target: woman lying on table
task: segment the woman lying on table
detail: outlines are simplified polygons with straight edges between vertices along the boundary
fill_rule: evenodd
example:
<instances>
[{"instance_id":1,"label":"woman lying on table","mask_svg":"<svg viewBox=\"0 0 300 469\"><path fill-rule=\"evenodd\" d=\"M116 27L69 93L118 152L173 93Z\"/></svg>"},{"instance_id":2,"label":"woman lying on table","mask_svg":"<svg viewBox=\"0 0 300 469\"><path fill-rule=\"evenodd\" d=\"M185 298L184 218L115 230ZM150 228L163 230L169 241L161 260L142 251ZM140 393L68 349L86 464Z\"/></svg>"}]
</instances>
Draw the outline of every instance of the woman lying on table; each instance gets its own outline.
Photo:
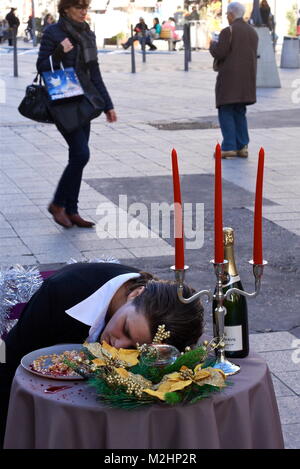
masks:
<instances>
[{"instance_id":1,"label":"woman lying on table","mask_svg":"<svg viewBox=\"0 0 300 469\"><path fill-rule=\"evenodd\" d=\"M78 263L65 266L47 279L33 296L24 309L19 320L5 340L6 348L6 364L0 364L0 425L4 434L5 423L11 384L16 370L22 357L31 351L61 343L76 343L104 341L117 348L135 348L136 344L151 343L159 325L165 324L166 330L171 332L170 338L164 341L182 350L187 346L195 344L202 333L203 323L203 309L200 300L187 304L180 303L177 296L177 285L173 282L155 279L151 274L142 272L135 268L115 263ZM183 295L187 297L194 293L193 289L185 285Z\"/></svg>"}]
</instances>

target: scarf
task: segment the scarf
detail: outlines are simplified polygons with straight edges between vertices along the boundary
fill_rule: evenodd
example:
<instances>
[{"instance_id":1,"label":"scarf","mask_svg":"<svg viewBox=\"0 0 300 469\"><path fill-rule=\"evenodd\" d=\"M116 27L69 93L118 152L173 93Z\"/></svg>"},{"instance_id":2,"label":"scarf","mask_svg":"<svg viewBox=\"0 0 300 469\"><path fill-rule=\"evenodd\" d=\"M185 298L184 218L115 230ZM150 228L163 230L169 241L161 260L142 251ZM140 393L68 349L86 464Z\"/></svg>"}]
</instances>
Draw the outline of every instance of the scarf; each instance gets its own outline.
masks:
<instances>
[{"instance_id":1,"label":"scarf","mask_svg":"<svg viewBox=\"0 0 300 469\"><path fill-rule=\"evenodd\" d=\"M94 61L97 61L97 54L96 39L95 35L91 30L88 23L84 22L80 23L72 20L65 16L61 16L59 22L61 24L62 28L75 42L79 44L81 49L84 63L87 64Z\"/></svg>"}]
</instances>

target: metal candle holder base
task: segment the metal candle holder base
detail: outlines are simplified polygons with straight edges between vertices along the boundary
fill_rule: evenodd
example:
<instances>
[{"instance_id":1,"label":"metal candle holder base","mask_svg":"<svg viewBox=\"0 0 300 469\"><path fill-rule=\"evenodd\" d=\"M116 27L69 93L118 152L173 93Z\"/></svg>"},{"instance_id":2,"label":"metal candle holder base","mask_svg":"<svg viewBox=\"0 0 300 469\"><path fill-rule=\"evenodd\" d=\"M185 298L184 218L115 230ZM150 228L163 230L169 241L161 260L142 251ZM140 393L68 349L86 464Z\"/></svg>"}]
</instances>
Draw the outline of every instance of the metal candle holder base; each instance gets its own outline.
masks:
<instances>
[{"instance_id":1,"label":"metal candle holder base","mask_svg":"<svg viewBox=\"0 0 300 469\"><path fill-rule=\"evenodd\" d=\"M215 263L213 259L211 262L214 266L217 281L216 283L215 294L210 290L203 290L195 294L188 298L184 298L183 293L183 286L185 274L189 267L185 265L183 269L177 269L173 265L171 269L175 274L175 279L178 285L177 290L179 300L183 303L187 304L203 296L207 296L212 301L216 301L217 305L214 311L216 328L216 336L217 344L215 348L216 354L216 362L214 367L222 370L226 376L234 375L240 371L240 366L229 361L225 356L224 324L227 311L224 302L231 294L236 293L245 296L249 298L253 298L257 296L260 290L261 282L264 266L267 265L267 261L263 261L263 264L254 264L253 260L249 261L253 266L253 274L255 278L255 290L252 294L236 288L231 288L226 291L226 293L223 292L223 281L225 273L225 265L229 262L225 260L223 263Z\"/></svg>"}]
</instances>

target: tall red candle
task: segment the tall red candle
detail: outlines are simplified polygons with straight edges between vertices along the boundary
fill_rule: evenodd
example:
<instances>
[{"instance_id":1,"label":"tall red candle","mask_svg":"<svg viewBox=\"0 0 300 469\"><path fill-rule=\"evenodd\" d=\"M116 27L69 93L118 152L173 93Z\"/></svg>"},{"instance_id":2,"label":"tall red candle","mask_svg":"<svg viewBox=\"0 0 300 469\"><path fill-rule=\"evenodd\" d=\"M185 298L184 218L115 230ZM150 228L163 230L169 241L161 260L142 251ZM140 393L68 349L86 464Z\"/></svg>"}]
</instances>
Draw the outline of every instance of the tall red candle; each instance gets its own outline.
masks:
<instances>
[{"instance_id":1,"label":"tall red candle","mask_svg":"<svg viewBox=\"0 0 300 469\"><path fill-rule=\"evenodd\" d=\"M174 202L174 226L175 248L175 269L184 269L184 249L183 226L183 218L182 209L181 194L179 174L177 154L176 149L172 149L172 168L173 180Z\"/></svg>"},{"instance_id":2,"label":"tall red candle","mask_svg":"<svg viewBox=\"0 0 300 469\"><path fill-rule=\"evenodd\" d=\"M263 264L263 258L262 235L262 209L263 187L264 161L264 157L265 153L262 147L259 152L259 156L257 172L256 187L255 201L254 222L254 231L253 254L253 258L254 264Z\"/></svg>"},{"instance_id":3,"label":"tall red candle","mask_svg":"<svg viewBox=\"0 0 300 469\"><path fill-rule=\"evenodd\" d=\"M215 221L214 230L215 228L214 239L215 244L214 261L216 263L222 263L224 260L223 235L222 205L222 179L221 156L221 147L218 143L215 150L215 198L214 202L215 218L214 223Z\"/></svg>"}]
</instances>

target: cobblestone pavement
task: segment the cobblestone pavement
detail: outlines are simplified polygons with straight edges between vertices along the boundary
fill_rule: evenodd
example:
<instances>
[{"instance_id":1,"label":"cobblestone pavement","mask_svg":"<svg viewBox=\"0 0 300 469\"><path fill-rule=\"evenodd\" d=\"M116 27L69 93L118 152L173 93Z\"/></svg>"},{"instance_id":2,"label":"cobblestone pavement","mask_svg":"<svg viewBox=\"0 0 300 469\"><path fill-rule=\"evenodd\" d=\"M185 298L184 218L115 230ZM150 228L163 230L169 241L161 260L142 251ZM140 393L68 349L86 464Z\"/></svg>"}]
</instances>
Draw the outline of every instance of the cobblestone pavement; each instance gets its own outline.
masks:
<instances>
[{"instance_id":1,"label":"cobblestone pavement","mask_svg":"<svg viewBox=\"0 0 300 469\"><path fill-rule=\"evenodd\" d=\"M136 54L137 74L130 72L130 54L116 50L99 54L103 76L115 104L119 120L112 126L102 117L93 122L91 136L91 160L85 169L80 198L80 214L99 223L98 204L111 203L117 209L120 194L130 194L129 203L159 201L155 196L161 191L154 183L161 180L161 188L171 183L170 152L174 146L178 151L180 172L184 178L199 177L207 194L213 190L209 177L214 171L213 149L217 141L221 139L214 104L214 74L208 51L196 51L193 55L189 73L183 71L183 53L149 53L143 65L141 53ZM253 200L259 147L263 146L266 152L263 214L267 240L265 246L271 266L265 281L265 295L255 303L251 327L252 348L262 354L268 361L273 377L287 448L300 448L300 357L299 279L300 192L299 177L299 130L300 70L280 69L281 89L258 89L258 104L248 107L251 143L249 160L223 161L223 182L233 189L235 199L228 193L224 202L224 217L227 223L233 224L238 234L237 249L243 275L250 277L246 261L251 256ZM18 115L17 107L34 75L36 51L26 50L19 51L19 78L13 77L12 55L3 47L0 51L0 99L1 103L0 142L1 153L0 174L0 264L38 265L41 269L58 266L71 259L82 260L111 256L134 265L142 265L169 278L168 267L173 261L173 248L170 239L154 236L155 229L140 216L129 213L127 223L138 219L144 238L134 240L129 237L115 237L111 230L63 229L54 223L46 209L66 161L67 151L65 142L52 125L39 125ZM204 196L196 202L206 202L204 247L195 255L196 250L187 253L188 263L195 267L203 285L210 281L208 260L213 256L212 211ZM134 198L133 193L140 194L140 199Z\"/></svg>"}]
</instances>

